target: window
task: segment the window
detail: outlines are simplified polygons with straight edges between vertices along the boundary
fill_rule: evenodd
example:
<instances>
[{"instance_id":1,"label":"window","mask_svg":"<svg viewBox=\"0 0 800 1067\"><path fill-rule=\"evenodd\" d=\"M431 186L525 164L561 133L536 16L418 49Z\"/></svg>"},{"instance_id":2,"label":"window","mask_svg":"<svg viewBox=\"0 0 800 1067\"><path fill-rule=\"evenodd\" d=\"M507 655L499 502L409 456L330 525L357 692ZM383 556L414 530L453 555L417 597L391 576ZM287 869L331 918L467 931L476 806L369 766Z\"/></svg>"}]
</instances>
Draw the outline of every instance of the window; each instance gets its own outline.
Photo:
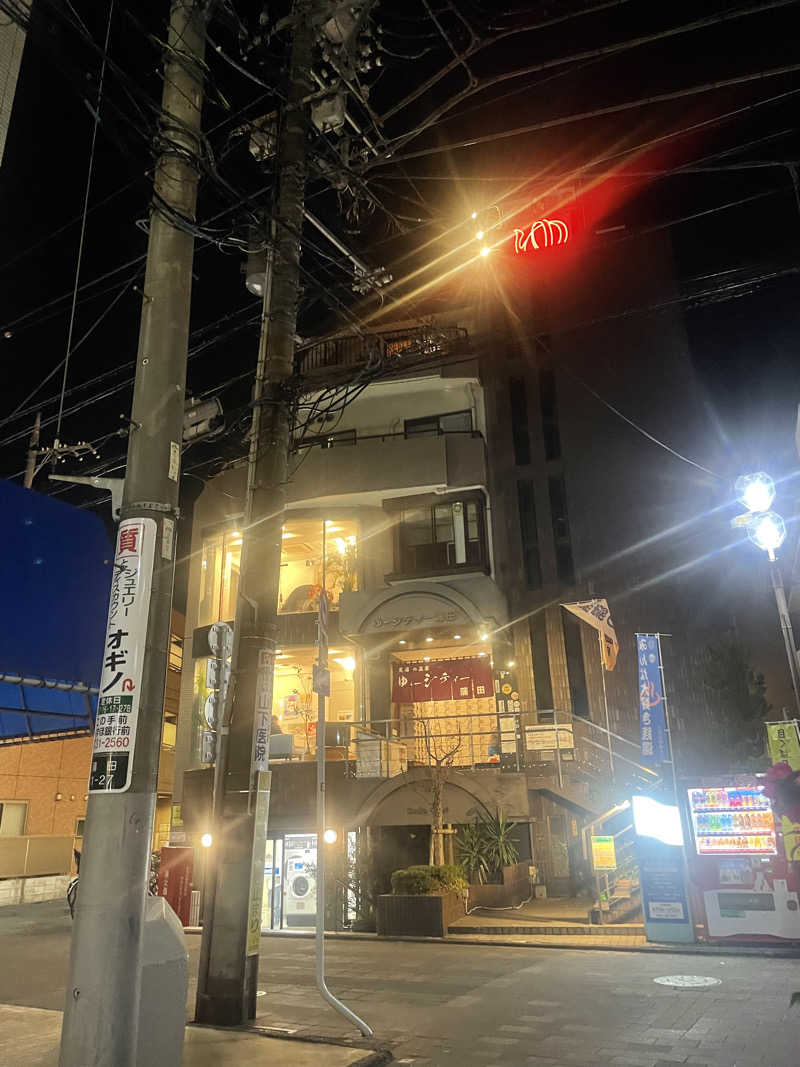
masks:
<instances>
[{"instance_id":1,"label":"window","mask_svg":"<svg viewBox=\"0 0 800 1067\"><path fill-rule=\"evenodd\" d=\"M231 528L211 535L203 539L201 559L200 602L198 616L198 626L210 625L217 621L230 621L234 619L241 558L242 535L240 530Z\"/></svg>"},{"instance_id":2,"label":"window","mask_svg":"<svg viewBox=\"0 0 800 1067\"><path fill-rule=\"evenodd\" d=\"M543 609L530 616L529 623L536 704L536 708L553 709L553 697L546 629L546 617ZM539 716L539 722L544 721Z\"/></svg>"},{"instance_id":3,"label":"window","mask_svg":"<svg viewBox=\"0 0 800 1067\"><path fill-rule=\"evenodd\" d=\"M585 718L589 717L589 706L580 629L581 623L573 616L562 613L567 669L573 715Z\"/></svg>"},{"instance_id":4,"label":"window","mask_svg":"<svg viewBox=\"0 0 800 1067\"><path fill-rule=\"evenodd\" d=\"M523 562L523 568L526 584L529 589L541 588L542 580L538 539L534 483L531 479L524 479L517 482L519 515Z\"/></svg>"},{"instance_id":5,"label":"window","mask_svg":"<svg viewBox=\"0 0 800 1067\"><path fill-rule=\"evenodd\" d=\"M27 802L11 801L0 801L0 836L23 836L25 832L25 827L27 812Z\"/></svg>"},{"instance_id":6,"label":"window","mask_svg":"<svg viewBox=\"0 0 800 1067\"><path fill-rule=\"evenodd\" d=\"M550 476L548 480L552 525L556 556L557 574L559 581L570 584L574 582L574 566L571 546L569 524L567 510L566 489L563 474Z\"/></svg>"},{"instance_id":7,"label":"window","mask_svg":"<svg viewBox=\"0 0 800 1067\"><path fill-rule=\"evenodd\" d=\"M279 613L314 612L318 610L322 579L323 545L323 519L289 518L283 526L279 598ZM337 608L341 593L358 590L357 559L358 525L353 519L325 519L324 528L325 558L325 584L330 607Z\"/></svg>"},{"instance_id":8,"label":"window","mask_svg":"<svg viewBox=\"0 0 800 1067\"><path fill-rule=\"evenodd\" d=\"M454 432L471 432L473 428L471 410L436 415L404 420L404 432L406 437L425 435L437 435Z\"/></svg>"},{"instance_id":9,"label":"window","mask_svg":"<svg viewBox=\"0 0 800 1067\"><path fill-rule=\"evenodd\" d=\"M483 515L481 502L475 498L461 501L449 501L426 506L405 508L402 512L399 527L399 573L410 574L441 571L463 566L484 566L486 561L483 527Z\"/></svg>"},{"instance_id":10,"label":"window","mask_svg":"<svg viewBox=\"0 0 800 1067\"><path fill-rule=\"evenodd\" d=\"M531 461L531 456L526 393L524 378L510 378L509 382L512 440L516 465L521 466L529 465Z\"/></svg>"},{"instance_id":11,"label":"window","mask_svg":"<svg viewBox=\"0 0 800 1067\"><path fill-rule=\"evenodd\" d=\"M171 633L168 655L168 669L176 672L180 672L182 668L183 658L183 639L174 633Z\"/></svg>"},{"instance_id":12,"label":"window","mask_svg":"<svg viewBox=\"0 0 800 1067\"><path fill-rule=\"evenodd\" d=\"M76 819L75 834L74 836L77 838L83 838L85 831L85 816L80 818Z\"/></svg>"},{"instance_id":13,"label":"window","mask_svg":"<svg viewBox=\"0 0 800 1067\"><path fill-rule=\"evenodd\" d=\"M559 428L555 373L549 359L539 369L539 388L540 408L542 420L545 456L545 460L554 460L559 458L561 454L560 434Z\"/></svg>"}]
</instances>

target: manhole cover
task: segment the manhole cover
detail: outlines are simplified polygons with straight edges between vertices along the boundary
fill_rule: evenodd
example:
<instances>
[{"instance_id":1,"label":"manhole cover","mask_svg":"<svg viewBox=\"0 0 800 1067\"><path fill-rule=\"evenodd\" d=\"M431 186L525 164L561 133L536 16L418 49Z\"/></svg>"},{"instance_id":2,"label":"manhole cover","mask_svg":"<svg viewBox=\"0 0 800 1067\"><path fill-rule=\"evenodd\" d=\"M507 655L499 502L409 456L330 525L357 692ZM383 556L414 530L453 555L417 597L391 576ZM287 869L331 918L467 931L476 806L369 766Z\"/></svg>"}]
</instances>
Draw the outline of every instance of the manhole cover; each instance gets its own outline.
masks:
<instances>
[{"instance_id":1,"label":"manhole cover","mask_svg":"<svg viewBox=\"0 0 800 1067\"><path fill-rule=\"evenodd\" d=\"M695 975L674 975L654 978L654 982L658 984L679 988L696 988L713 986L722 983L719 979L711 977Z\"/></svg>"}]
</instances>

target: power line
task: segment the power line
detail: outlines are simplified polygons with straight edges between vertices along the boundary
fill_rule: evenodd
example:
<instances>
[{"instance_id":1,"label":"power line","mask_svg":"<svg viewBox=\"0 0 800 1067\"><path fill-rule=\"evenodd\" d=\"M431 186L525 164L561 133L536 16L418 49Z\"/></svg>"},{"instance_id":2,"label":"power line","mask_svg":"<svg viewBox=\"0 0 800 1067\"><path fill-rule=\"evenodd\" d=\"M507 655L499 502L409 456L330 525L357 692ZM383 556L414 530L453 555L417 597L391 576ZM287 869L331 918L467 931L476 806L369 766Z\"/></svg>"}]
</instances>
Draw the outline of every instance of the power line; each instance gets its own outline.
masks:
<instances>
[{"instance_id":1,"label":"power line","mask_svg":"<svg viewBox=\"0 0 800 1067\"><path fill-rule=\"evenodd\" d=\"M56 427L56 439L60 434L64 400L70 360L79 282L83 255L90 194L93 174L98 129L100 124L100 109L101 109L114 7L114 0L109 0L109 6L98 89L92 132L79 241L66 347L66 353L63 363L64 368L62 382L61 396Z\"/></svg>"}]
</instances>

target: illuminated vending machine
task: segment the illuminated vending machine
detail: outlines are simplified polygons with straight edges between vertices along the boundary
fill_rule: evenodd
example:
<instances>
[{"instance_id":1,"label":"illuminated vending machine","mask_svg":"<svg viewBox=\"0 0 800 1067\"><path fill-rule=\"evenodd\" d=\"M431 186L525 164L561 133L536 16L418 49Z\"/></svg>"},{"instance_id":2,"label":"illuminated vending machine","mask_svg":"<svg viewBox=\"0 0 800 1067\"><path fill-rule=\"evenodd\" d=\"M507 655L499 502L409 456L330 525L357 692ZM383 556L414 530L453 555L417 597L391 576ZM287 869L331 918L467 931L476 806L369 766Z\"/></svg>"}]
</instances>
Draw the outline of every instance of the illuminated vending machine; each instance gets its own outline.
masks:
<instances>
[{"instance_id":1,"label":"illuminated vending machine","mask_svg":"<svg viewBox=\"0 0 800 1067\"><path fill-rule=\"evenodd\" d=\"M800 940L800 914L797 877L786 860L781 836L776 827L769 798L753 776L736 776L723 779L707 779L687 789L688 813L693 839L688 850L690 878L695 893L702 901L708 940Z\"/></svg>"}]
</instances>

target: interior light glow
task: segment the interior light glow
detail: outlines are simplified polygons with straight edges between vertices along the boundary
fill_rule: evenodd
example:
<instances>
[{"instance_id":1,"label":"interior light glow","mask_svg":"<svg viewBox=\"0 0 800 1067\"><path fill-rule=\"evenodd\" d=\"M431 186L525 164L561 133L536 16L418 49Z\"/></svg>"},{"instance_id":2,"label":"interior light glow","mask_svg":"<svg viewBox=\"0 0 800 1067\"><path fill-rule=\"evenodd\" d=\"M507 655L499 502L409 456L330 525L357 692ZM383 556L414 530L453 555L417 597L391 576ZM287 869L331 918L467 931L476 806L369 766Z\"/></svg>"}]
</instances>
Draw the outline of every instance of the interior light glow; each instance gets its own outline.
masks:
<instances>
[{"instance_id":1,"label":"interior light glow","mask_svg":"<svg viewBox=\"0 0 800 1067\"><path fill-rule=\"evenodd\" d=\"M209 833L204 833L201 838L201 844L204 848L208 848L212 845L213 841L212 835Z\"/></svg>"},{"instance_id":2,"label":"interior light glow","mask_svg":"<svg viewBox=\"0 0 800 1067\"><path fill-rule=\"evenodd\" d=\"M349 656L348 657L336 658L335 662L341 665L345 670L349 671L353 671L355 667L355 659Z\"/></svg>"},{"instance_id":3,"label":"interior light glow","mask_svg":"<svg viewBox=\"0 0 800 1067\"><path fill-rule=\"evenodd\" d=\"M324 830L323 839L326 844L335 844L338 839L338 835L337 830L330 828Z\"/></svg>"},{"instance_id":4,"label":"interior light glow","mask_svg":"<svg viewBox=\"0 0 800 1067\"><path fill-rule=\"evenodd\" d=\"M490 250L488 246L483 246L480 251L480 255L485 258L486 257L490 254Z\"/></svg>"}]
</instances>

